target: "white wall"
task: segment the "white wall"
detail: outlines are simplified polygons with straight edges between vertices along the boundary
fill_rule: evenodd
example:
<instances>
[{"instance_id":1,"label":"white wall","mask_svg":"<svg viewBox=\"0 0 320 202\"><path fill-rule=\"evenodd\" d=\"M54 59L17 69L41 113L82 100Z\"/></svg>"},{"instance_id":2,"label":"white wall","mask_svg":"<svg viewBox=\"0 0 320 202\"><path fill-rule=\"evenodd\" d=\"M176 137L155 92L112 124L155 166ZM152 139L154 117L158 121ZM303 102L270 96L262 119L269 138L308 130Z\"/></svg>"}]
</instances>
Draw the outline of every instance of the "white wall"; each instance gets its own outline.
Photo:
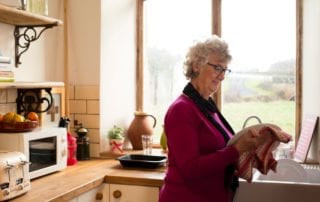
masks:
<instances>
[{"instance_id":1,"label":"white wall","mask_svg":"<svg viewBox=\"0 0 320 202\"><path fill-rule=\"evenodd\" d=\"M63 41L59 40L59 36L63 33L63 27L61 26L46 30L40 37L37 41L31 43L29 48L21 57L21 65L17 68L14 67L14 39L13 34L14 26L0 23L0 50L4 55L12 57L12 69L15 74L16 81L64 81L63 66L63 59L62 61L63 53ZM62 5L62 0L58 0L52 1L49 1L49 16L55 18L61 19L62 16L58 9Z\"/></svg>"},{"instance_id":2,"label":"white wall","mask_svg":"<svg viewBox=\"0 0 320 202\"><path fill-rule=\"evenodd\" d=\"M136 52L135 19L135 1L129 0L103 0L101 3L101 52L100 69L101 73L100 78L100 126L101 134L106 134L107 130L111 128L115 124L120 126L127 127L133 118L133 114L135 109L135 63Z\"/></svg>"},{"instance_id":3,"label":"white wall","mask_svg":"<svg viewBox=\"0 0 320 202\"><path fill-rule=\"evenodd\" d=\"M0 24L0 51L3 55L12 57L12 62L14 62L13 54L14 52L14 39L13 34L14 28L13 26L1 23Z\"/></svg>"},{"instance_id":4,"label":"white wall","mask_svg":"<svg viewBox=\"0 0 320 202\"><path fill-rule=\"evenodd\" d=\"M128 0L68 0L68 11L69 15L67 20L68 26L69 81L69 85L81 86L96 85L100 86L100 130L101 136L105 135L110 128L115 124L125 127L128 127L132 119L135 108L135 70L136 44L135 29L136 1ZM21 56L22 64L17 68L12 68L15 72L17 81L64 81L64 55L63 26L61 26L45 31L38 41L32 43L28 51ZM4 54L14 56L14 51L13 26L0 23L0 49ZM49 16L63 20L63 0L49 0Z\"/></svg>"},{"instance_id":5,"label":"white wall","mask_svg":"<svg viewBox=\"0 0 320 202\"><path fill-rule=\"evenodd\" d=\"M319 67L320 61L320 0L304 0L303 7L303 39L302 70L303 74L302 79L302 87L303 91L302 98L302 113L303 117L307 114L313 114L320 117L320 65ZM318 124L318 128L316 128L315 136L312 141L308 155L307 161L314 162L320 162L320 124Z\"/></svg>"},{"instance_id":6,"label":"white wall","mask_svg":"<svg viewBox=\"0 0 320 202\"><path fill-rule=\"evenodd\" d=\"M303 114L313 113L319 116L320 114L320 66L319 67L320 61L320 0L304 0L304 8L303 15L304 13L303 30L303 59L302 63L303 71L303 107Z\"/></svg>"},{"instance_id":7,"label":"white wall","mask_svg":"<svg viewBox=\"0 0 320 202\"><path fill-rule=\"evenodd\" d=\"M99 85L100 81L100 44L101 37L100 35L101 31L100 27L101 21L101 11L100 0L69 0L68 3L68 8L67 8L69 16L68 21L68 29L69 51L68 50L69 57L69 80L70 84L77 85Z\"/></svg>"},{"instance_id":8,"label":"white wall","mask_svg":"<svg viewBox=\"0 0 320 202\"><path fill-rule=\"evenodd\" d=\"M135 106L135 56L136 45L135 42L135 1L129 0L123 0L119 1L111 0L70 0L68 5L69 51L69 84L76 85L100 85L100 133L101 139L100 144L102 152L107 149L108 145L104 137L109 129L116 124L123 127L128 127L132 119Z\"/></svg>"}]
</instances>

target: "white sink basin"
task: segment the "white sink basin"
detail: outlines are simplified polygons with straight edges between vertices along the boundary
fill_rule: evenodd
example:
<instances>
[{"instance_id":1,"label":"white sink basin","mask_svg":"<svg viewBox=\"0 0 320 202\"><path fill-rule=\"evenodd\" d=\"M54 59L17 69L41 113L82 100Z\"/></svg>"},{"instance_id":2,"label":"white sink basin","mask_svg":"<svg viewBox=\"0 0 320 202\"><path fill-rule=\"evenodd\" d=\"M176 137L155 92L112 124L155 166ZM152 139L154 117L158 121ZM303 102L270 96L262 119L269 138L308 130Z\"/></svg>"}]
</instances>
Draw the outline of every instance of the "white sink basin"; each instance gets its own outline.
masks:
<instances>
[{"instance_id":1,"label":"white sink basin","mask_svg":"<svg viewBox=\"0 0 320 202\"><path fill-rule=\"evenodd\" d=\"M320 172L319 165L302 165L297 162L290 159L279 159L278 162L277 168L277 172L269 171L267 175L260 174L257 170L254 174L253 180L272 181L297 182L301 182L306 183L312 182L311 181L315 183L320 183Z\"/></svg>"},{"instance_id":2,"label":"white sink basin","mask_svg":"<svg viewBox=\"0 0 320 202\"><path fill-rule=\"evenodd\" d=\"M240 186L236 195L235 202L311 202L320 201L320 170L319 165L301 165L298 171L296 166L286 168L288 172L271 173L272 171L269 172L267 176L263 175L258 172L254 174L253 182L248 184L245 180L240 180Z\"/></svg>"},{"instance_id":3,"label":"white sink basin","mask_svg":"<svg viewBox=\"0 0 320 202\"><path fill-rule=\"evenodd\" d=\"M303 165L303 166L306 171L308 175L309 183L314 183L319 184L320 182L320 166L318 165Z\"/></svg>"}]
</instances>

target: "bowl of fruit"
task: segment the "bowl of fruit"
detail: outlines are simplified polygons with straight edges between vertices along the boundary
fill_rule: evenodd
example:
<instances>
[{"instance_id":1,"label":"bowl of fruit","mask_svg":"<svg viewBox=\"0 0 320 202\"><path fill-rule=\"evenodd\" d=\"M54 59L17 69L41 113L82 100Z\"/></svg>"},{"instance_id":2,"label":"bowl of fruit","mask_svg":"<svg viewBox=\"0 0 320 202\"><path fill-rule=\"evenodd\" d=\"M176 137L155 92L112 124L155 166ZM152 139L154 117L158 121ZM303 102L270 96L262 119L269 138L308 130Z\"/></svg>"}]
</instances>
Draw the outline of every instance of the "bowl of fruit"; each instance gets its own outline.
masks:
<instances>
[{"instance_id":1,"label":"bowl of fruit","mask_svg":"<svg viewBox=\"0 0 320 202\"><path fill-rule=\"evenodd\" d=\"M9 112L3 115L0 115L0 132L26 132L31 131L37 127L39 123L39 119L37 114L34 112L29 112L26 116L26 117L23 116L14 112Z\"/></svg>"}]
</instances>

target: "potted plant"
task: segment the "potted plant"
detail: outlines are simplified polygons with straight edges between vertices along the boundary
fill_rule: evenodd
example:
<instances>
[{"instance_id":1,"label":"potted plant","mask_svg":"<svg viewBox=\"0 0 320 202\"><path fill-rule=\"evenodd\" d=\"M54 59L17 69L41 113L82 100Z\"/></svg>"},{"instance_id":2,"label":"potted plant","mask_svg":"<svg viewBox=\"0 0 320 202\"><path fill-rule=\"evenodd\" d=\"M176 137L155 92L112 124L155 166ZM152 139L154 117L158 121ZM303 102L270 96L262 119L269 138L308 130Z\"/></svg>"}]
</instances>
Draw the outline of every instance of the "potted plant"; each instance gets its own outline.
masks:
<instances>
[{"instance_id":1,"label":"potted plant","mask_svg":"<svg viewBox=\"0 0 320 202\"><path fill-rule=\"evenodd\" d=\"M114 127L108 131L108 136L110 148L111 152L117 154L121 154L123 153L123 149L124 135L124 130L122 128L115 125L114 126Z\"/></svg>"}]
</instances>

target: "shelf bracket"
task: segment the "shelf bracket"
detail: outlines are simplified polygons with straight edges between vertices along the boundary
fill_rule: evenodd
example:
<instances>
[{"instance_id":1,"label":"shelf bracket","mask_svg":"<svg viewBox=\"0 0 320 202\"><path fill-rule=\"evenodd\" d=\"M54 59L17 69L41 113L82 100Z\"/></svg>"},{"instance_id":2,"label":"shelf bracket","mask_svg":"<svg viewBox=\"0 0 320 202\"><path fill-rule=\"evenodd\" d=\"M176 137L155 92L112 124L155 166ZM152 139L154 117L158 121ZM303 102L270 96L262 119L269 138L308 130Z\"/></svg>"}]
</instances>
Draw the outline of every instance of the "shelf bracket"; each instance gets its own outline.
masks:
<instances>
[{"instance_id":1,"label":"shelf bracket","mask_svg":"<svg viewBox=\"0 0 320 202\"><path fill-rule=\"evenodd\" d=\"M32 111L38 113L42 113L46 112L50 110L54 101L53 97L51 92L52 88L37 88L33 89L17 89L17 97L16 101L17 107L17 113L25 115ZM44 90L46 94L41 93L42 90ZM46 107L42 107L43 104L46 104Z\"/></svg>"},{"instance_id":2,"label":"shelf bracket","mask_svg":"<svg viewBox=\"0 0 320 202\"><path fill-rule=\"evenodd\" d=\"M54 27L56 25L38 25L40 26L33 25L27 26L15 26L14 32L15 44L15 63L16 69L20 63L21 65L21 63L20 59L22 54L27 51L29 47L31 42L36 41L46 29ZM41 28L41 30L35 29L37 28Z\"/></svg>"}]
</instances>

